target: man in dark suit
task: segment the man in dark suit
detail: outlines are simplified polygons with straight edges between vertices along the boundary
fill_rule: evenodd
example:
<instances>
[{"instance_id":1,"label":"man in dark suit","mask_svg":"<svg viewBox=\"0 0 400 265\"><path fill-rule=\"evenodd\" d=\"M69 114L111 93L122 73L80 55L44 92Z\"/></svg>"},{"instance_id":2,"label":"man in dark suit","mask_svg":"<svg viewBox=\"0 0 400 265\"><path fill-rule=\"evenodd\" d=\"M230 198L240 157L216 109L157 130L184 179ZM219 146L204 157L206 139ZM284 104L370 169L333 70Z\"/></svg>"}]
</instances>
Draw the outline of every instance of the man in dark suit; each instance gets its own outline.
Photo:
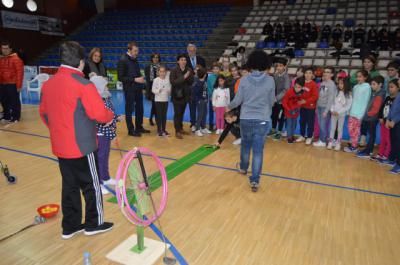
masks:
<instances>
[{"instance_id":1,"label":"man in dark suit","mask_svg":"<svg viewBox=\"0 0 400 265\"><path fill-rule=\"evenodd\" d=\"M195 44L191 43L189 43L187 47L187 55L186 57L188 65L193 71L195 67L198 64L205 68L206 68L206 63L204 58L196 54L197 50L197 48Z\"/></svg>"},{"instance_id":2,"label":"man in dark suit","mask_svg":"<svg viewBox=\"0 0 400 265\"><path fill-rule=\"evenodd\" d=\"M187 47L187 56L186 54L187 65L191 70L195 70L196 65L200 65L205 68L206 68L206 63L204 58L200 56L196 55L197 49L196 45L192 43L189 43ZM196 118L196 106L192 100L190 100L189 103L190 117L190 121L191 125L190 126L193 132L194 132L195 128Z\"/></svg>"}]
</instances>

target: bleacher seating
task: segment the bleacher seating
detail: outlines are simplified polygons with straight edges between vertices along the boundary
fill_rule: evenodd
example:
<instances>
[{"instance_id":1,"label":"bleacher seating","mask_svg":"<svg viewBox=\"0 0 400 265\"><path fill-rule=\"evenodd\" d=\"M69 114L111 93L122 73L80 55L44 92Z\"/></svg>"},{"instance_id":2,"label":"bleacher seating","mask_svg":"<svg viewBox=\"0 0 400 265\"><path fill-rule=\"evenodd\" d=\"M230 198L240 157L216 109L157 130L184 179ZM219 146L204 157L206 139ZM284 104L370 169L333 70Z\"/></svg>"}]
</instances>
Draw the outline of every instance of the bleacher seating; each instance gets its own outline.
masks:
<instances>
[{"instance_id":1,"label":"bleacher seating","mask_svg":"<svg viewBox=\"0 0 400 265\"><path fill-rule=\"evenodd\" d=\"M180 7L167 10L114 11L105 13L97 19L91 22L79 32L68 37L68 39L77 41L85 47L88 53L92 47L100 47L103 51L103 60L107 68L116 68L116 65L121 55L126 52L128 42L134 40L139 44L140 52L138 60L142 69L149 62L151 53L156 52L161 53L161 59L169 67L174 67L177 54L186 52L186 47L189 41L195 43L198 47L202 47L208 36L222 19L225 13L229 10L229 6L223 5L206 6ZM46 66L59 65L59 61L58 48L55 48L42 55L36 64Z\"/></svg>"},{"instance_id":2,"label":"bleacher seating","mask_svg":"<svg viewBox=\"0 0 400 265\"><path fill-rule=\"evenodd\" d=\"M264 26L268 20L272 23L277 20L283 22L287 17L292 21L298 20L302 22L307 18L311 23L315 22L321 30L326 25L333 27L337 24L344 25L346 20L352 20L355 26L361 23L365 25L365 29L367 32L372 25L378 26L384 24L388 24L388 29L392 31L400 27L400 17L390 17L391 12L400 12L400 0L373 0L367 1L345 0L323 0L319 1L305 0L297 0L289 5L287 0L275 0L273 1L266 1L261 5L253 8L249 15L241 26L242 30L233 37L233 42L237 42L237 46L228 46L223 55L231 55L231 62L235 62L236 58L232 56L237 47L244 46L247 51L257 48L263 48L268 53L273 53L277 47L272 43L263 43L266 37L262 34ZM291 72L300 65L315 65L319 66L330 65L337 68L349 70L355 69L361 67L361 62L357 56L352 55L360 50L353 49L350 42L343 44L343 49L349 50L350 55L346 56L341 56L341 60L336 60L331 54L337 50L325 44L321 46L320 42L309 42L306 48L302 49L304 54L295 51L296 58L289 60L289 67ZM400 51L395 50L393 51L379 51L378 69L384 69L387 62L395 57L400 57Z\"/></svg>"}]
</instances>

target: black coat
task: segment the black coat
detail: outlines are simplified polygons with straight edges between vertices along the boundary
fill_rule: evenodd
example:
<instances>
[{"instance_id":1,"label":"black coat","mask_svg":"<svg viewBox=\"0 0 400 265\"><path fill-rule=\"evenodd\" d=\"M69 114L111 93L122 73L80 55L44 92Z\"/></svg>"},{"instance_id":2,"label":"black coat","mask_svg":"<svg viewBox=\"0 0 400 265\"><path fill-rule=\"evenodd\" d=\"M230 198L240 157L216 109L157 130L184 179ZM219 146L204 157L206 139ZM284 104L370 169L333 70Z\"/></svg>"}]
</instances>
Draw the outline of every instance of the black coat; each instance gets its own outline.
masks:
<instances>
[{"instance_id":1,"label":"black coat","mask_svg":"<svg viewBox=\"0 0 400 265\"><path fill-rule=\"evenodd\" d=\"M200 56L199 57L197 54L196 59L197 64L201 65L204 68L206 68L206 63L204 58ZM193 70L194 70L194 68L191 63L191 61L189 55L186 55L187 65L187 66Z\"/></svg>"},{"instance_id":2,"label":"black coat","mask_svg":"<svg viewBox=\"0 0 400 265\"><path fill-rule=\"evenodd\" d=\"M191 97L191 86L194 80L193 72L187 65L183 72L178 65L175 68L171 70L170 74L171 92L171 97L173 102L179 102L183 103L185 102L189 102ZM189 71L191 73L187 79L184 79L184 75Z\"/></svg>"},{"instance_id":3,"label":"black coat","mask_svg":"<svg viewBox=\"0 0 400 265\"><path fill-rule=\"evenodd\" d=\"M134 89L142 89L145 87L144 84L139 83L135 82L135 78L140 77L142 76L139 65L138 61L127 54L123 54L118 62L117 67L118 80L122 82L124 90L127 89L133 88Z\"/></svg>"}]
</instances>

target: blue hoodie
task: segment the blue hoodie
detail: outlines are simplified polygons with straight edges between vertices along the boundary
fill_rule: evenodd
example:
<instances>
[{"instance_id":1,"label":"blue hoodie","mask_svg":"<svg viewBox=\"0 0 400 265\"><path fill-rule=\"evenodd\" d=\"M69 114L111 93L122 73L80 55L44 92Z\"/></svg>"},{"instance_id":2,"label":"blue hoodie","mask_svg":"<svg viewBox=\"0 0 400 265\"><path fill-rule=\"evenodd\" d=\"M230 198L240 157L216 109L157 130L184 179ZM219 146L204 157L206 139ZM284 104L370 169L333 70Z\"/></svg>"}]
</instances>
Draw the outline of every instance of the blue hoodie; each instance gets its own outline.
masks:
<instances>
[{"instance_id":1,"label":"blue hoodie","mask_svg":"<svg viewBox=\"0 0 400 265\"><path fill-rule=\"evenodd\" d=\"M363 84L358 84L354 86L352 96L353 99L352 104L349 115L360 120L364 117L365 114L370 100L371 94L372 93L370 85L367 83L361 83Z\"/></svg>"},{"instance_id":2,"label":"blue hoodie","mask_svg":"<svg viewBox=\"0 0 400 265\"><path fill-rule=\"evenodd\" d=\"M240 82L238 91L232 102L228 106L229 109L233 109L241 105L241 112L240 119L254 120L271 121L271 117L272 107L276 100L275 95L275 85L274 78L268 75L263 72L257 71L253 71L247 76L242 78Z\"/></svg>"}]
</instances>

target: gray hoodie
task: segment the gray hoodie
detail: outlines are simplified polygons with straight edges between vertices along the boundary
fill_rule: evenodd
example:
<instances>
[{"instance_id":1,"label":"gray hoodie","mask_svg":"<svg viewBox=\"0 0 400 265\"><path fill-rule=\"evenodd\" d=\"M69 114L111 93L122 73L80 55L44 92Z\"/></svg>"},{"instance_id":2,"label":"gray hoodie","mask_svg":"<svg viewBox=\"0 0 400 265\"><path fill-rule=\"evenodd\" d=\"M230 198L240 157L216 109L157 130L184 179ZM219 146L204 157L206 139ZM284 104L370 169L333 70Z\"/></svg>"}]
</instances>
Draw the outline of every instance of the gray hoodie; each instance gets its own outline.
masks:
<instances>
[{"instance_id":1,"label":"gray hoodie","mask_svg":"<svg viewBox=\"0 0 400 265\"><path fill-rule=\"evenodd\" d=\"M326 81L322 81L320 85L319 96L317 103L317 107L324 108L324 113L326 113L327 114L330 110L335 101L335 99L337 92L337 88L335 84L332 80L328 80Z\"/></svg>"},{"instance_id":2,"label":"gray hoodie","mask_svg":"<svg viewBox=\"0 0 400 265\"><path fill-rule=\"evenodd\" d=\"M276 100L280 105L283 98L287 91L290 87L290 79L288 74L286 71L282 74L280 74L276 73L274 76L275 85L276 89Z\"/></svg>"},{"instance_id":3,"label":"gray hoodie","mask_svg":"<svg viewBox=\"0 0 400 265\"><path fill-rule=\"evenodd\" d=\"M275 102L275 83L273 77L262 72L258 71L252 71L249 75L241 79L238 91L233 100L228 106L229 109L233 109L241 105L241 110L240 119L250 119L266 121L271 121L271 117L272 107Z\"/></svg>"}]
</instances>

